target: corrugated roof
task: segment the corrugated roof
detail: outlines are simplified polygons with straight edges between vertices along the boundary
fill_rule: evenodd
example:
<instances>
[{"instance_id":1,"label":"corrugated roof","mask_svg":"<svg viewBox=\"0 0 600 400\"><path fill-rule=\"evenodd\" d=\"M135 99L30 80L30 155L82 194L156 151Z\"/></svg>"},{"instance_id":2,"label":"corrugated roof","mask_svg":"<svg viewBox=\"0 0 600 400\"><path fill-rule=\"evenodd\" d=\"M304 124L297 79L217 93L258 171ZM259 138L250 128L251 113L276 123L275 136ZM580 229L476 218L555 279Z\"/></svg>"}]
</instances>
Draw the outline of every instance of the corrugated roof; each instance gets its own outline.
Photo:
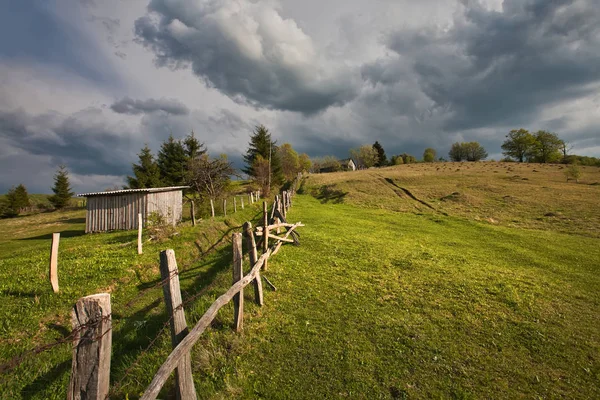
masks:
<instances>
[{"instance_id":1,"label":"corrugated roof","mask_svg":"<svg viewBox=\"0 0 600 400\"><path fill-rule=\"evenodd\" d=\"M75 195L78 197L84 197L104 195L115 195L129 193L138 193L142 192L147 193L172 191L186 189L190 186L176 186L174 187L148 188L136 189L127 189L112 191L94 192L79 194Z\"/></svg>"}]
</instances>

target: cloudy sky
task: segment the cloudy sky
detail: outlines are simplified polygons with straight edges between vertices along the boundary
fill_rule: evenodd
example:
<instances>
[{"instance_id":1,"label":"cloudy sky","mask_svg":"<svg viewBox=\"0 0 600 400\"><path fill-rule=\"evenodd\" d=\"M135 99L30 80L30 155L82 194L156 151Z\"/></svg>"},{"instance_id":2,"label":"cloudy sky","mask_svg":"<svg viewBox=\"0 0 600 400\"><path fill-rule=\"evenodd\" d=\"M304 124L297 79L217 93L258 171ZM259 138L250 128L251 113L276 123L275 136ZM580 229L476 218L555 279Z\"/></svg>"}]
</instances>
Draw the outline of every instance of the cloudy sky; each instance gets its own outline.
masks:
<instances>
[{"instance_id":1,"label":"cloudy sky","mask_svg":"<svg viewBox=\"0 0 600 400\"><path fill-rule=\"evenodd\" d=\"M345 158L350 148L379 141L389 155L408 152L420 157L425 147L433 147L444 157L453 141L480 141L494 159L500 157L500 144L510 128L549 129L571 143L576 154L600 156L600 8L595 0L228 0L7 0L0 11L0 192L22 182L33 192L48 193L58 164L67 164L75 191L101 190L123 184L145 142L155 151L170 133L181 138L193 129L212 154L225 153L239 165L254 125L265 124L279 143L290 142L296 150L315 156L330 154Z\"/></svg>"}]
</instances>

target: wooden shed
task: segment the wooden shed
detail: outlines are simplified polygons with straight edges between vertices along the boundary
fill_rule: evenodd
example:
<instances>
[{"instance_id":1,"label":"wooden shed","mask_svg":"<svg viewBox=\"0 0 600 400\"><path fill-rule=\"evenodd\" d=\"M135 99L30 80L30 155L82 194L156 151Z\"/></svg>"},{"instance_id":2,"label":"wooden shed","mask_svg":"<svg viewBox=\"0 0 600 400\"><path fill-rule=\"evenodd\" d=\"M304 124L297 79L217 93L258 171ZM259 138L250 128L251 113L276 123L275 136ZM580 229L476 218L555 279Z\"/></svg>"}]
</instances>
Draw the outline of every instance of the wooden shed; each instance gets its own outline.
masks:
<instances>
[{"instance_id":1,"label":"wooden shed","mask_svg":"<svg viewBox=\"0 0 600 400\"><path fill-rule=\"evenodd\" d=\"M85 232L102 232L116 230L130 230L138 228L138 213L142 214L143 226L146 226L148 216L155 212L161 214L169 223L176 224L182 219L182 192L187 186L174 187L131 189L79 194L78 197L86 197L87 201L86 222Z\"/></svg>"}]
</instances>

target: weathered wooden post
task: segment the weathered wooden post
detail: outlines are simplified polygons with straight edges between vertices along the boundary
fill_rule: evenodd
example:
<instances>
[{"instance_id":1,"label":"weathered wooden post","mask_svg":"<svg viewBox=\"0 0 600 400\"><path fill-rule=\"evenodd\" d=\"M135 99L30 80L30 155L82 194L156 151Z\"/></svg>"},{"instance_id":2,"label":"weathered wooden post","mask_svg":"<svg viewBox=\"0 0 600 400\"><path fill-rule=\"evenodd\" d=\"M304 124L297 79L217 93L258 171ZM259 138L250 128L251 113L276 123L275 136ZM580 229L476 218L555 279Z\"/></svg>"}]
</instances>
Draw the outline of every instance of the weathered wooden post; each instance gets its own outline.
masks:
<instances>
[{"instance_id":1,"label":"weathered wooden post","mask_svg":"<svg viewBox=\"0 0 600 400\"><path fill-rule=\"evenodd\" d=\"M214 218L215 216L214 203L213 199L210 199L211 211L211 217Z\"/></svg>"},{"instance_id":2,"label":"weathered wooden post","mask_svg":"<svg viewBox=\"0 0 600 400\"><path fill-rule=\"evenodd\" d=\"M287 219L287 193L288 192L284 191L282 193L282 201L281 199L282 205L281 209L282 213L282 215L286 221Z\"/></svg>"},{"instance_id":3,"label":"weathered wooden post","mask_svg":"<svg viewBox=\"0 0 600 400\"><path fill-rule=\"evenodd\" d=\"M58 266L57 264L59 243L60 239L60 233L53 233L52 236L51 249L49 271L49 279L54 293L59 293L59 288L57 270Z\"/></svg>"},{"instance_id":4,"label":"weathered wooden post","mask_svg":"<svg viewBox=\"0 0 600 400\"><path fill-rule=\"evenodd\" d=\"M232 235L233 261L233 284L234 284L241 280L243 276L243 266L242 243L242 233L235 233ZM243 328L243 312L244 304L243 289L233 296L234 310L234 329L239 333Z\"/></svg>"},{"instance_id":5,"label":"weathered wooden post","mask_svg":"<svg viewBox=\"0 0 600 400\"><path fill-rule=\"evenodd\" d=\"M268 250L268 241L269 233L268 224L269 222L267 205L266 201L263 201L263 254L267 252ZM268 268L268 258L264 261L262 269L266 271Z\"/></svg>"},{"instance_id":6,"label":"weathered wooden post","mask_svg":"<svg viewBox=\"0 0 600 400\"><path fill-rule=\"evenodd\" d=\"M252 191L250 194L250 201L252 205L254 202L254 196Z\"/></svg>"},{"instance_id":7,"label":"weathered wooden post","mask_svg":"<svg viewBox=\"0 0 600 400\"><path fill-rule=\"evenodd\" d=\"M190 213L191 211L192 226L196 226L195 209L195 205L193 199L191 202L191 208Z\"/></svg>"},{"instance_id":8,"label":"weathered wooden post","mask_svg":"<svg viewBox=\"0 0 600 400\"><path fill-rule=\"evenodd\" d=\"M142 242L142 235L143 223L142 214L138 212L138 234L137 249L138 255L143 253Z\"/></svg>"},{"instance_id":9,"label":"weathered wooden post","mask_svg":"<svg viewBox=\"0 0 600 400\"><path fill-rule=\"evenodd\" d=\"M234 195L234 213L237 213L237 199Z\"/></svg>"},{"instance_id":10,"label":"weathered wooden post","mask_svg":"<svg viewBox=\"0 0 600 400\"><path fill-rule=\"evenodd\" d=\"M179 275L174 251L171 249L160 252L160 268L161 278L163 282L163 292L170 323L172 344L174 349L179 343L188 333L188 329L183 308L180 287ZM177 399L186 400L196 400L197 398L192 375L191 364L191 357L188 352L179 362L175 371L176 385L176 395Z\"/></svg>"},{"instance_id":11,"label":"weathered wooden post","mask_svg":"<svg viewBox=\"0 0 600 400\"><path fill-rule=\"evenodd\" d=\"M244 198L242 197L240 198L241 202L241 207L243 211L244 208Z\"/></svg>"},{"instance_id":12,"label":"weathered wooden post","mask_svg":"<svg viewBox=\"0 0 600 400\"><path fill-rule=\"evenodd\" d=\"M282 213L281 206L281 199L279 195L277 195L275 201L275 208L279 213L280 214ZM275 220L275 224L280 224L278 223L282 222L276 215ZM279 234L280 234L280 229L278 226L276 229L276 233Z\"/></svg>"},{"instance_id":13,"label":"weathered wooden post","mask_svg":"<svg viewBox=\"0 0 600 400\"><path fill-rule=\"evenodd\" d=\"M80 298L72 309L72 326L74 331L72 368L69 386L67 393L67 400L77 400L90 399L104 400L108 395L109 391L112 333L110 293L102 293Z\"/></svg>"},{"instance_id":14,"label":"weathered wooden post","mask_svg":"<svg viewBox=\"0 0 600 400\"><path fill-rule=\"evenodd\" d=\"M250 222L246 222L243 228L246 236L247 242L247 250L248 250L251 269L252 269L258 260L258 256L254 234L252 230L252 225ZM262 283L260 275L260 272L258 272L254 281L253 282L254 285L255 301L259 306L263 306L263 296Z\"/></svg>"},{"instance_id":15,"label":"weathered wooden post","mask_svg":"<svg viewBox=\"0 0 600 400\"><path fill-rule=\"evenodd\" d=\"M223 199L223 212L225 217L227 214L227 209L226 207L227 203L226 199Z\"/></svg>"}]
</instances>

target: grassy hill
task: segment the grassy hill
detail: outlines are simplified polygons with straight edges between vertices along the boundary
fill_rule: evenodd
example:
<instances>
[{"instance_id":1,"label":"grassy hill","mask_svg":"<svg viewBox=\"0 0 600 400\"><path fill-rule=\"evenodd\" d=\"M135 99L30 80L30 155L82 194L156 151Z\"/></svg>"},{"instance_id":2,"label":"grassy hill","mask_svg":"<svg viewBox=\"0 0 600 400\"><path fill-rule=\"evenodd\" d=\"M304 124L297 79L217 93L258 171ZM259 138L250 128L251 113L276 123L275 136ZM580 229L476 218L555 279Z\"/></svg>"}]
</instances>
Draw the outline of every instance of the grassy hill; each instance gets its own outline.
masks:
<instances>
[{"instance_id":1,"label":"grassy hill","mask_svg":"<svg viewBox=\"0 0 600 400\"><path fill-rule=\"evenodd\" d=\"M277 287L277 291L265 291L265 307L252 306L252 290L246 290L245 329L240 335L231 331L232 307L226 307L193 350L192 363L199 398L420 398L600 398L600 273L599 212L598 208L600 169L584 168L583 183L567 183L560 166L483 163L411 165L348 173L312 175L305 181L288 216L290 221L303 221L300 247L287 246L270 261L266 275ZM166 243L149 243L142 258L135 255L135 233L81 235L83 212L52 213L0 221L0 358L2 362L37 344L59 339L69 329L68 310L79 296L106 289L112 292L115 323L113 338L112 398L137 398L171 348L157 275L158 250L168 247L175 248L180 266L188 324L192 325L231 282L229 235L245 220L260 217L258 205L228 218L182 227L178 236ZM0 398L63 398L70 368L70 347L64 344L29 359L0 379ZM50 231L70 232L61 244L60 265L61 295L52 295L46 276ZM203 250L216 249L204 254L192 243L199 238Z\"/></svg>"}]
</instances>

